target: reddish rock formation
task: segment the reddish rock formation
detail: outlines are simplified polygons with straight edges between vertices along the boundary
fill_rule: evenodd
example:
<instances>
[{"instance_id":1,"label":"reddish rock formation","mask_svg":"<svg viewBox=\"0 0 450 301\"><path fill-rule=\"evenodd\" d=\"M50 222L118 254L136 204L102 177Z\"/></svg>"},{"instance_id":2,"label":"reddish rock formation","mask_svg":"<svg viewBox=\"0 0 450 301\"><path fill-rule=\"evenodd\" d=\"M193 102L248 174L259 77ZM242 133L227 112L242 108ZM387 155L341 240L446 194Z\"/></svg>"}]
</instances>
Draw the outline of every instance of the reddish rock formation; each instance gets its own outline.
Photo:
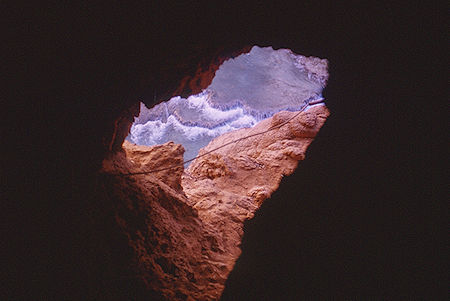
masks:
<instances>
[{"instance_id":1,"label":"reddish rock formation","mask_svg":"<svg viewBox=\"0 0 450 301\"><path fill-rule=\"evenodd\" d=\"M245 220L251 218L264 200L268 198L278 187L282 177L291 174L298 165L298 161L304 159L306 150L329 114L325 106L315 106L304 112L281 112L259 123L253 128L239 130L219 136L200 152L201 157L194 161L184 173L181 165L184 148L171 142L153 147L139 146L126 142L122 145L125 152L119 152L104 161L103 168L106 173L123 174L149 171L175 165L180 167L147 174L113 176L113 197L120 200L116 207L116 218L134 253L137 276L150 291L157 292L163 300L217 300L223 291L225 282L241 252L240 246ZM255 136L228 145L213 152L208 152L228 143L251 135Z\"/></svg>"}]
</instances>

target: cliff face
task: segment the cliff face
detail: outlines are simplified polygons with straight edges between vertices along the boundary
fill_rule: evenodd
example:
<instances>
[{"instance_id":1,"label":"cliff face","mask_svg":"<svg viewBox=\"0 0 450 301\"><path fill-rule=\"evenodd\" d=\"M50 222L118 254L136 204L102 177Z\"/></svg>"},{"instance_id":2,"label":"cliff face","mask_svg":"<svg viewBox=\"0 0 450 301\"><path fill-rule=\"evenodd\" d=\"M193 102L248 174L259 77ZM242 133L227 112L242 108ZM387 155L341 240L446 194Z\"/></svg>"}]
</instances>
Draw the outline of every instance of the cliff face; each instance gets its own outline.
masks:
<instances>
[{"instance_id":1,"label":"cliff face","mask_svg":"<svg viewBox=\"0 0 450 301\"><path fill-rule=\"evenodd\" d=\"M147 289L163 300L219 300L228 276L241 252L240 247L245 220L251 218L259 207L278 187L283 176L290 175L305 156L305 152L329 114L325 106L320 105L311 107L303 112L280 112L253 127L230 132L216 138L200 151L200 156L184 172L181 164L184 150L181 145L172 143L151 147L134 145L126 141L123 145L124 152L119 152L105 160L103 164L104 171L111 176L113 190L109 192L111 198L117 199L115 210L116 219L129 243L137 276ZM179 167L152 173L123 176L118 174L148 171L174 165ZM216 150L220 146L239 140Z\"/></svg>"}]
</instances>

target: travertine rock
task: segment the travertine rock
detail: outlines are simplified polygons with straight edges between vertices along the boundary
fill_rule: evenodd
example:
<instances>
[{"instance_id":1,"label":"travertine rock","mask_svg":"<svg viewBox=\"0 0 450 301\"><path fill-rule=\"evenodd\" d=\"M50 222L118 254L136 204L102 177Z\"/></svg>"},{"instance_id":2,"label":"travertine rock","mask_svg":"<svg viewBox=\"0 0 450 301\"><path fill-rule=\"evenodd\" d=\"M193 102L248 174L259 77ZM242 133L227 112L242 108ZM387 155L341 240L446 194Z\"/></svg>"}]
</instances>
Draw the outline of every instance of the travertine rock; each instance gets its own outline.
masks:
<instances>
[{"instance_id":1,"label":"travertine rock","mask_svg":"<svg viewBox=\"0 0 450 301\"><path fill-rule=\"evenodd\" d=\"M172 142L168 142L162 145L151 147L133 144L127 141L125 141L123 145L126 155L134 165L144 171L147 170L159 169L172 166L179 166L169 169L153 173L157 178L169 186L177 190L181 190L181 176L183 172L183 164L182 166L184 149L182 145L176 144Z\"/></svg>"},{"instance_id":2,"label":"travertine rock","mask_svg":"<svg viewBox=\"0 0 450 301\"><path fill-rule=\"evenodd\" d=\"M116 206L116 219L129 241L129 246L134 250L137 274L149 290L159 293L164 300L219 300L228 276L241 252L240 247L244 221L253 217L256 210L278 187L282 177L291 174L304 157L307 148L329 114L325 106L314 106L301 113L284 111L262 121L252 128L242 129L219 136L200 152L201 157L194 161L183 174L180 168L153 173L128 176L114 176L114 196L122 201ZM125 152L119 152L104 162L104 170L110 173L125 173L154 170L182 162L183 147L172 143L152 147L138 146L125 142L123 146ZM225 144L250 135L254 136L226 146L211 153L207 152Z\"/></svg>"}]
</instances>

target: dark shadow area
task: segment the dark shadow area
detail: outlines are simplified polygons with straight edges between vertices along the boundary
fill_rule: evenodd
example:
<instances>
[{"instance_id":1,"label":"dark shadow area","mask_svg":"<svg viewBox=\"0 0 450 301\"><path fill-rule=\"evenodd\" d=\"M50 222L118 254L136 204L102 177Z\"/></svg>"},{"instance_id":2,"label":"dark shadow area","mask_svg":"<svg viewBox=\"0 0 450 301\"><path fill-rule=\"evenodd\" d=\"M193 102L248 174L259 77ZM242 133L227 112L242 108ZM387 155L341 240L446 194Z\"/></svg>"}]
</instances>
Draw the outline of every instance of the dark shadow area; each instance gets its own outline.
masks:
<instances>
[{"instance_id":1,"label":"dark shadow area","mask_svg":"<svg viewBox=\"0 0 450 301\"><path fill-rule=\"evenodd\" d=\"M418 65L419 57L426 54L413 33L403 29L418 26L418 21L397 15L392 6L387 6L355 11L346 9L340 12L344 18L335 23L338 27L324 43L319 43L322 55L330 61L330 79L324 94L331 115L308 150L306 158L292 176L284 179L279 189L263 205L254 218L246 223L241 255L227 282L222 300L297 300L302 297L343 299L375 297L379 298L433 296L444 296L443 286L436 273L443 268L430 263L444 253L426 248L438 244L437 226L429 222L433 211L439 208L431 193L431 154L423 139L429 134L426 124L429 117L423 107L424 96L415 89L423 76L435 79L431 66Z\"/></svg>"},{"instance_id":2,"label":"dark shadow area","mask_svg":"<svg viewBox=\"0 0 450 301\"><path fill-rule=\"evenodd\" d=\"M442 18L437 13L438 7L424 8L411 3L408 7L390 2L367 5L325 5L319 2L290 4L245 2L232 5L227 1L184 1L181 5L165 1L163 6L156 2L140 7L110 3L103 8L92 4L9 7L4 10L13 21L8 26L5 45L10 51L6 57L6 107L2 111L2 221L2 238L7 251L3 259L1 296L6 299L155 299L133 277L131 255L115 225L113 210L114 200L109 199L98 183L107 183L96 174L113 133L113 125L120 113L142 98L147 104L166 99L177 87L185 74L195 73L199 65L208 64L218 53L225 56L248 45L286 47L297 53L325 58L330 61L330 81L324 93L331 115L294 175L285 179L280 188L246 226L242 254L227 283L223 300L294 300L304 296L437 296L444 285L436 273L444 270L433 261L441 256L440 249L428 247L437 242L437 228L430 214L443 210L431 195L430 153L422 138L428 135L433 115L423 114L424 102L444 77L439 71L439 45L444 44L436 28ZM433 89L429 88L425 79L433 81Z\"/></svg>"},{"instance_id":3,"label":"dark shadow area","mask_svg":"<svg viewBox=\"0 0 450 301\"><path fill-rule=\"evenodd\" d=\"M433 277L433 267L427 264L432 255L423 248L436 240L434 229L427 221L430 213L427 202L431 197L429 190L425 190L427 153L414 154L410 152L411 145L420 144L420 136L426 134L415 131L413 136L405 132L399 133L398 128L413 123L415 110L410 111L407 120L399 120L392 109L391 96L386 97L386 85L371 89L369 82L362 82L368 76L365 72L377 72L375 64L362 71L361 66L333 64L330 82L325 94L331 115L308 150L306 158L292 176L285 178L277 191L263 205L254 218L246 223L242 248L243 252L229 278L222 300L292 300L303 297L318 298L372 297L385 298L396 296L439 296ZM339 73L340 69L352 66L353 73ZM357 87L366 87L363 91L344 84L352 81ZM359 93L359 97L347 97ZM365 112L360 111L363 104ZM409 95L411 101L415 96Z\"/></svg>"}]
</instances>

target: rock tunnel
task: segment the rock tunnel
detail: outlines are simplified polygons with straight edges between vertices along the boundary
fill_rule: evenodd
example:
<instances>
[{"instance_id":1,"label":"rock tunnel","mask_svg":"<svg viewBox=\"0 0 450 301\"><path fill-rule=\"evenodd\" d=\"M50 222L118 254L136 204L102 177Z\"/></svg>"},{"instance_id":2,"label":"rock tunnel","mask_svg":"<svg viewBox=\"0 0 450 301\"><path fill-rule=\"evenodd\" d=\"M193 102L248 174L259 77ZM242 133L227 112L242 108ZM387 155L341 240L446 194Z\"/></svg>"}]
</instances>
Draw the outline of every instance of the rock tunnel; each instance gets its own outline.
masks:
<instances>
[{"instance_id":1,"label":"rock tunnel","mask_svg":"<svg viewBox=\"0 0 450 301\"><path fill-rule=\"evenodd\" d=\"M328 78L328 60L298 55L287 49L253 46L234 58L224 59L215 72L210 83L200 93L184 98L177 96L149 108L142 103L125 112L134 115L134 120L129 117L117 120L114 134L116 147L104 160L101 172L108 187L107 197L115 201L114 218L130 249L131 268L143 290L162 300L217 300L221 297L227 279L241 253L240 245L244 232L244 223L253 217L258 208L276 191L283 177L292 174L305 155L308 147L329 115L322 94Z\"/></svg>"},{"instance_id":2,"label":"rock tunnel","mask_svg":"<svg viewBox=\"0 0 450 301\"><path fill-rule=\"evenodd\" d=\"M445 258L439 231L443 206L433 196L439 189L439 160L431 160L442 139L429 139L443 110L426 111L427 103L448 99L440 96L442 60L441 9L439 5L403 5L394 1L345 3L334 1L166 1L94 3L75 1L49 4L10 2L3 11L7 15L3 80L6 90L2 97L2 239L1 300L147 300L192 299L257 300L345 299L442 299L449 291L443 280ZM288 123L298 109L287 107L255 111L250 98L226 107L209 94L205 103L202 98L225 62L252 51L252 45L292 50L293 54L329 59L330 77L323 95L328 103L302 111ZM165 101L169 114L189 127L200 126L177 114L177 103L218 110L209 124L200 125L204 133L224 125L235 130L213 134L199 145L180 135L177 143L161 140L134 144L127 139L139 114L157 109ZM246 116L248 123L239 128L226 123ZM241 134L254 137L223 146ZM143 118L167 128L166 119ZM204 154L216 150L184 165L195 153ZM318 133L327 108L332 112ZM153 171L167 165L171 170ZM223 100L237 97L228 93Z\"/></svg>"}]
</instances>

